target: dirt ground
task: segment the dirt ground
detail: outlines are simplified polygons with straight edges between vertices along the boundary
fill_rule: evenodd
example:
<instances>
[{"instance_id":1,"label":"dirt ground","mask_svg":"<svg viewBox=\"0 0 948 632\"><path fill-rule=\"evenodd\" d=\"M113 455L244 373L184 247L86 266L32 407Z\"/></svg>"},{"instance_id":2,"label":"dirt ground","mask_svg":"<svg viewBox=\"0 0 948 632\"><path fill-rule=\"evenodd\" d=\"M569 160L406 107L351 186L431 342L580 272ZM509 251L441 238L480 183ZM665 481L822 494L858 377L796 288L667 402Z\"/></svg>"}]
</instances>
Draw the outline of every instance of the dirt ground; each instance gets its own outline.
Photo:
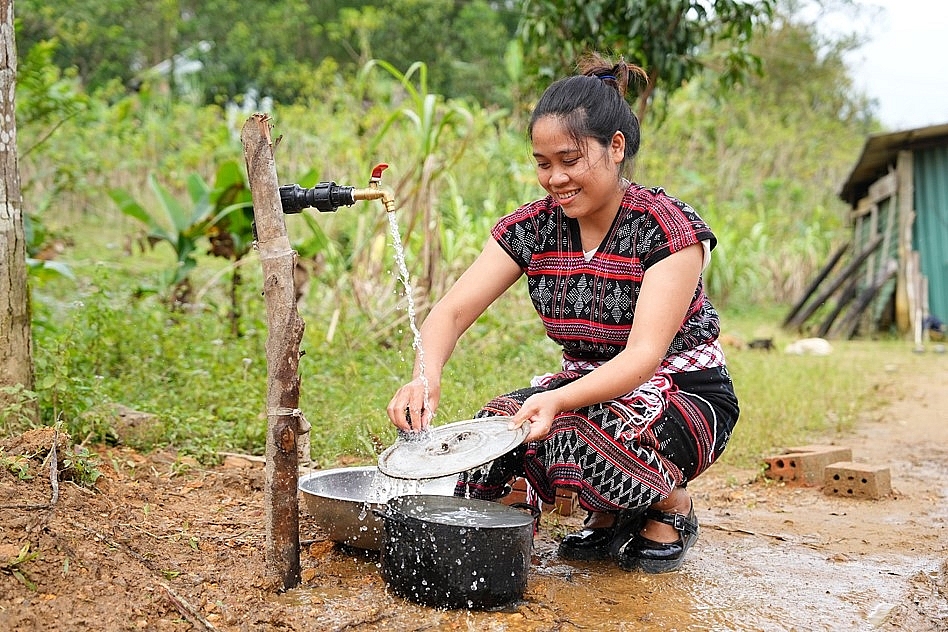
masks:
<instances>
[{"instance_id":1,"label":"dirt ground","mask_svg":"<svg viewBox=\"0 0 948 632\"><path fill-rule=\"evenodd\" d=\"M854 461L889 467L893 492L879 501L825 495L820 489L765 481L756 472L715 467L691 486L702 534L681 571L659 576L626 573L605 562L567 563L555 558L556 539L582 519L546 517L537 540L524 600L496 612L446 611L418 606L391 595L379 574L376 555L335 546L303 514L301 522L303 585L279 595L263 579L264 534L263 471L258 463L205 469L169 453L140 454L122 447L97 448L103 474L92 491L62 480L54 506L49 470L40 465L53 443L49 431L4 440L4 454L35 454L31 479L21 480L8 468L0 469L0 631L133 630L181 631L188 630L507 630L512 631L597 630L948 630L948 508L948 356L930 354L921 372L903 370L919 364L908 350L905 360L896 358L880 390L890 403L862 419L854 433L825 439L852 449Z\"/></svg>"}]
</instances>

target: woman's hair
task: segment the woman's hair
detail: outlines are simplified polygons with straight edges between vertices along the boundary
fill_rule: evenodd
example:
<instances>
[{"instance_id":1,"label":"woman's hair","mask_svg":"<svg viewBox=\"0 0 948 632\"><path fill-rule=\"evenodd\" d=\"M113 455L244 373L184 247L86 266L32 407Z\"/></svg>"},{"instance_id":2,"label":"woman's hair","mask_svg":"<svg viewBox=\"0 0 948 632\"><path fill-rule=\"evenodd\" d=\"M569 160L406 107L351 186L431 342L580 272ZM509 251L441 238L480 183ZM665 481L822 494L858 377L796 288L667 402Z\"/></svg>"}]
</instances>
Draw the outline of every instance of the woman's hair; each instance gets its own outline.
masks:
<instances>
[{"instance_id":1,"label":"woman's hair","mask_svg":"<svg viewBox=\"0 0 948 632\"><path fill-rule=\"evenodd\" d=\"M639 122L625 97L631 80L647 84L647 74L642 68L626 62L621 58L615 65L595 52L581 58L577 65L578 74L556 81L547 88L534 108L528 127L528 136L532 139L534 124L543 117L553 116L562 120L569 134L579 143L590 137L595 138L603 147L607 147L616 131L622 132L626 141L623 165L637 154L640 142Z\"/></svg>"}]
</instances>

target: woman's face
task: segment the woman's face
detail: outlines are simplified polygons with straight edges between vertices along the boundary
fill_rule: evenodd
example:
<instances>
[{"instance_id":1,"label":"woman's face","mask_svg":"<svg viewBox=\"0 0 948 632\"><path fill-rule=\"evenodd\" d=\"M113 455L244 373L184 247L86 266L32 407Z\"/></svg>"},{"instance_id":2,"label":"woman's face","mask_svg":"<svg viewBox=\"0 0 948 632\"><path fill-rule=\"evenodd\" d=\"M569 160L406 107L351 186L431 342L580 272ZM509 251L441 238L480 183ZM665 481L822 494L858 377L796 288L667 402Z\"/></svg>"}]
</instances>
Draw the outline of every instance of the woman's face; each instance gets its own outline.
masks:
<instances>
[{"instance_id":1,"label":"woman's face","mask_svg":"<svg viewBox=\"0 0 948 632\"><path fill-rule=\"evenodd\" d=\"M561 118L553 116L545 116L534 123L532 134L532 145L539 183L561 206L566 215L573 218L586 218L602 213L608 214L610 219L616 212L623 193L623 188L620 184L619 169L624 156L625 140L620 131L615 133L609 146L603 148L594 138L586 138L579 144L570 136Z\"/></svg>"}]
</instances>

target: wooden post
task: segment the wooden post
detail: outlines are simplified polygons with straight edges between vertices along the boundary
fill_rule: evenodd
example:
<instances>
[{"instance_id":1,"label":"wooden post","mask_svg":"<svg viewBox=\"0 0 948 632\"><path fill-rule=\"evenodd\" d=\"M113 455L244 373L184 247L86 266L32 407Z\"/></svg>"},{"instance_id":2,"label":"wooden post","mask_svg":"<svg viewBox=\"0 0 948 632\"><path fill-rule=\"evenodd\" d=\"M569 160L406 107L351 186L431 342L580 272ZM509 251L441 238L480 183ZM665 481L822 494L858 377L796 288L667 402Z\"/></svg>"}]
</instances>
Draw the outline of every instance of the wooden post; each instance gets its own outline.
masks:
<instances>
[{"instance_id":1,"label":"wooden post","mask_svg":"<svg viewBox=\"0 0 948 632\"><path fill-rule=\"evenodd\" d=\"M910 254L912 250L912 235L915 216L914 203L914 184L913 180L914 158L912 151L903 150L898 153L896 167L898 199L898 267L895 300L895 317L898 330L904 335L913 332L915 299L910 274Z\"/></svg>"},{"instance_id":2,"label":"wooden post","mask_svg":"<svg viewBox=\"0 0 948 632\"><path fill-rule=\"evenodd\" d=\"M304 419L298 408L300 381L298 372L300 343L305 326L297 310L293 275L297 254L290 246L284 219L270 133L271 128L269 116L260 113L250 116L241 133L253 204L257 238L256 247L260 255L264 276L263 285L268 327L266 346L267 366L267 429L264 497L266 524L265 576L285 590L298 586L300 579L298 476L297 438Z\"/></svg>"}]
</instances>

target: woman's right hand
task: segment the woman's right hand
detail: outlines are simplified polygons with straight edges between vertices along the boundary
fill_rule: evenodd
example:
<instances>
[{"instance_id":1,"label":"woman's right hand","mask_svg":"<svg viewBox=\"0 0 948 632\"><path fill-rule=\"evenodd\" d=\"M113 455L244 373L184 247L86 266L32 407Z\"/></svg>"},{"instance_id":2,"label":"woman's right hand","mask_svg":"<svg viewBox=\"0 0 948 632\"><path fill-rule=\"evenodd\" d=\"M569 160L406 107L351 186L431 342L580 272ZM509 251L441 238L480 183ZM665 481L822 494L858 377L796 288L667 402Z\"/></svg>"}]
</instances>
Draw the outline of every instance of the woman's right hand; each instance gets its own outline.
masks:
<instances>
[{"instance_id":1,"label":"woman's right hand","mask_svg":"<svg viewBox=\"0 0 948 632\"><path fill-rule=\"evenodd\" d=\"M438 405L440 397L440 384L429 379L428 386L427 401L425 401L425 384L419 376L397 390L387 408L388 415L393 424L400 430L408 432L420 431L427 428L430 424Z\"/></svg>"}]
</instances>

